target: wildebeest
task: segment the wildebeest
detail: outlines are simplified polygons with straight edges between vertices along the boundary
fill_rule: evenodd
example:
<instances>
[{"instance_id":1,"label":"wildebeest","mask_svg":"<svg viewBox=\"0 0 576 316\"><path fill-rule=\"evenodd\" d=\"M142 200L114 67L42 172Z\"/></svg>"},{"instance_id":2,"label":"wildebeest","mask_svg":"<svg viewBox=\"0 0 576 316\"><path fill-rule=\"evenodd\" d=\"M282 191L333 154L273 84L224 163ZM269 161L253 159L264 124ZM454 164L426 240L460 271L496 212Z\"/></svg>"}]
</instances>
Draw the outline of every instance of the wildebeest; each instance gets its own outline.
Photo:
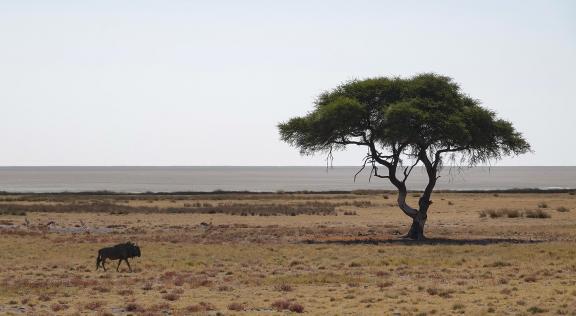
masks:
<instances>
[{"instance_id":1,"label":"wildebeest","mask_svg":"<svg viewBox=\"0 0 576 316\"><path fill-rule=\"evenodd\" d=\"M132 270L128 261L128 258L139 257L141 256L140 248L136 245L131 242L126 243L120 244L110 247L103 248L99 250L96 262L96 269L97 271L100 265L106 272L105 263L106 259L114 260L118 260L117 271L119 271L119 267L123 259L124 260L132 273Z\"/></svg>"}]
</instances>

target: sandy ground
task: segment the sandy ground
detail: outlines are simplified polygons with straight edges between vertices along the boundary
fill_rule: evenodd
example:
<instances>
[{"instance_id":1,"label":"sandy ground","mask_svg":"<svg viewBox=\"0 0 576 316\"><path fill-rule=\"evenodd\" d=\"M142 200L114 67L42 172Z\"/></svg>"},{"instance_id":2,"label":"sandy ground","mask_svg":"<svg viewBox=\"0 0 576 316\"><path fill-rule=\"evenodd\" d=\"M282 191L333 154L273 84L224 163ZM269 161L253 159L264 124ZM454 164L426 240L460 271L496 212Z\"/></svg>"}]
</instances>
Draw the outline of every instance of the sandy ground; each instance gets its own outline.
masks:
<instances>
[{"instance_id":1,"label":"sandy ground","mask_svg":"<svg viewBox=\"0 0 576 316\"><path fill-rule=\"evenodd\" d=\"M523 315L541 314L576 315L576 196L568 193L546 194L498 193L440 193L434 195L426 230L428 242L418 243L401 239L411 222L396 208L393 193L316 195L306 194L193 196L189 197L108 197L104 196L0 197L0 210L8 204L26 205L29 210L25 215L0 214L0 314L65 315L157 315L222 314L266 315L304 312L311 315ZM215 206L236 204L263 205L272 209L288 204L298 206L317 202L332 203L335 212L327 215L266 216L250 215L167 213L166 208L210 204ZM132 274L124 264L115 272L116 263L108 263L108 271L95 271L95 259L98 248L129 240L139 243L143 257L131 259ZM86 212L85 203L97 201L132 206L135 212L112 214L108 212ZM35 204L62 205L75 202L77 212L33 212ZM550 216L546 218L529 218L528 213L538 211ZM158 212L139 212L138 207L156 207ZM489 214L505 214L494 218Z\"/></svg>"}]
</instances>

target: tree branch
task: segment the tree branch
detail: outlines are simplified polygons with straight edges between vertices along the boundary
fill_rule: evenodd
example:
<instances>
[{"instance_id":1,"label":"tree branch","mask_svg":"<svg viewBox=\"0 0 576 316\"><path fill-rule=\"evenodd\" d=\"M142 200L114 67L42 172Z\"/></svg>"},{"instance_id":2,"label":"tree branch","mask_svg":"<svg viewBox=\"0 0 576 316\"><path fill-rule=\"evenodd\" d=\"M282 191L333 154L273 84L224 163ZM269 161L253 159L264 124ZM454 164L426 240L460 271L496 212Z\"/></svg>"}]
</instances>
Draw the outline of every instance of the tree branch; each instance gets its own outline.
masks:
<instances>
[{"instance_id":1,"label":"tree branch","mask_svg":"<svg viewBox=\"0 0 576 316\"><path fill-rule=\"evenodd\" d=\"M412 170L419 162L420 160L419 157L411 167L407 167L403 169L404 178L403 178L402 182L405 183L408 177L412 171Z\"/></svg>"}]
</instances>

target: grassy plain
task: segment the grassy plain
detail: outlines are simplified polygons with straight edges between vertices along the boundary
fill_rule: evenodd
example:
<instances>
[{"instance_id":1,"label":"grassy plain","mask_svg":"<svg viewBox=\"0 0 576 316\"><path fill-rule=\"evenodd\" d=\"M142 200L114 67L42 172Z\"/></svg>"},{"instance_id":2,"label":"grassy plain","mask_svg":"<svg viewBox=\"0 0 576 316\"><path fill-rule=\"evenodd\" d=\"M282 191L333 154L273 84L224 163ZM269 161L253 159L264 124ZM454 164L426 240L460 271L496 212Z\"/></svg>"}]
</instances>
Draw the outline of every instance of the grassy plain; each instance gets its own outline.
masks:
<instances>
[{"instance_id":1,"label":"grassy plain","mask_svg":"<svg viewBox=\"0 0 576 316\"><path fill-rule=\"evenodd\" d=\"M401 240L411 222L395 207L395 194L382 192L358 192L354 194L252 194L176 195L28 195L0 196L0 314L65 315L187 315L196 313L210 315L281 315L301 312L312 315L530 315L536 314L576 315L576 196L570 193L437 193L430 211L426 231L429 241L422 243ZM142 257L131 261L134 272L130 273L124 264L117 273L115 263L108 263L108 271L95 271L95 258L98 248L130 240L142 247ZM412 204L418 199L417 194L411 194Z\"/></svg>"}]
</instances>

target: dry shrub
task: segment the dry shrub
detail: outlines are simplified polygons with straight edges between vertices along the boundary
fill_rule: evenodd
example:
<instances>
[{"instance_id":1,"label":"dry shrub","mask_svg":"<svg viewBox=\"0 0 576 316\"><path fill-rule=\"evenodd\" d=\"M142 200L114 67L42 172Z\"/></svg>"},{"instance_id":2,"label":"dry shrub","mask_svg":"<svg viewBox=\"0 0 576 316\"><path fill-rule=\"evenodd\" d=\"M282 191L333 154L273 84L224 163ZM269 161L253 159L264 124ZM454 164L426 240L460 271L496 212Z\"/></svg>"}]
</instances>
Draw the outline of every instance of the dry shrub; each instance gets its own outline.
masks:
<instances>
[{"instance_id":1,"label":"dry shrub","mask_svg":"<svg viewBox=\"0 0 576 316\"><path fill-rule=\"evenodd\" d=\"M271 306L275 309L280 312L281 311L288 310L292 312L299 313L303 313L304 311L304 307L300 304L296 302L292 302L288 300L278 300L274 302L273 302Z\"/></svg>"},{"instance_id":2,"label":"dry shrub","mask_svg":"<svg viewBox=\"0 0 576 316\"><path fill-rule=\"evenodd\" d=\"M118 293L119 295L126 296L132 295L135 293L132 290L128 289L122 289L124 290L119 290Z\"/></svg>"},{"instance_id":3,"label":"dry shrub","mask_svg":"<svg viewBox=\"0 0 576 316\"><path fill-rule=\"evenodd\" d=\"M50 301L51 299L51 297L46 294L41 294L40 296L39 294L38 300L44 302Z\"/></svg>"},{"instance_id":4,"label":"dry shrub","mask_svg":"<svg viewBox=\"0 0 576 316\"><path fill-rule=\"evenodd\" d=\"M394 283L391 281L388 281L384 282L380 282L376 285L381 289L379 290L383 290L385 288L392 286Z\"/></svg>"},{"instance_id":5,"label":"dry shrub","mask_svg":"<svg viewBox=\"0 0 576 316\"><path fill-rule=\"evenodd\" d=\"M550 218L551 216L546 212L540 209L536 210L529 210L525 212L525 216L528 218L540 218L538 219Z\"/></svg>"},{"instance_id":6,"label":"dry shrub","mask_svg":"<svg viewBox=\"0 0 576 316\"><path fill-rule=\"evenodd\" d=\"M216 309L214 305L210 303L206 302L200 302L199 304L191 305L185 308L186 311L189 312L197 313L198 312L203 312L212 311Z\"/></svg>"},{"instance_id":7,"label":"dry shrub","mask_svg":"<svg viewBox=\"0 0 576 316\"><path fill-rule=\"evenodd\" d=\"M69 308L69 306L65 304L55 303L51 305L51 310L55 312L61 311L65 310Z\"/></svg>"},{"instance_id":8,"label":"dry shrub","mask_svg":"<svg viewBox=\"0 0 576 316\"><path fill-rule=\"evenodd\" d=\"M142 290L147 291L152 290L153 288L152 283L150 282L146 282L142 288Z\"/></svg>"},{"instance_id":9,"label":"dry shrub","mask_svg":"<svg viewBox=\"0 0 576 316\"><path fill-rule=\"evenodd\" d=\"M489 264L485 264L484 267L502 267L511 266L511 264L507 262L501 261L500 260Z\"/></svg>"},{"instance_id":10,"label":"dry shrub","mask_svg":"<svg viewBox=\"0 0 576 316\"><path fill-rule=\"evenodd\" d=\"M240 303L235 302L228 304L227 308L230 310L235 311L243 311L245 310L245 306L242 304Z\"/></svg>"},{"instance_id":11,"label":"dry shrub","mask_svg":"<svg viewBox=\"0 0 576 316\"><path fill-rule=\"evenodd\" d=\"M174 293L167 293L162 296L163 299L170 301L175 301L179 299L180 298L178 294Z\"/></svg>"},{"instance_id":12,"label":"dry shrub","mask_svg":"<svg viewBox=\"0 0 576 316\"><path fill-rule=\"evenodd\" d=\"M170 310L171 307L169 303L163 302L164 303L155 304L151 306L146 309L149 312L153 312L166 311Z\"/></svg>"},{"instance_id":13,"label":"dry shrub","mask_svg":"<svg viewBox=\"0 0 576 316\"><path fill-rule=\"evenodd\" d=\"M292 267L300 265L303 265L304 263L302 261L294 260L290 262L289 266Z\"/></svg>"},{"instance_id":14,"label":"dry shrub","mask_svg":"<svg viewBox=\"0 0 576 316\"><path fill-rule=\"evenodd\" d=\"M218 291L224 292L227 291L231 291L234 289L230 286L226 285L221 285L218 287Z\"/></svg>"},{"instance_id":15,"label":"dry shrub","mask_svg":"<svg viewBox=\"0 0 576 316\"><path fill-rule=\"evenodd\" d=\"M287 292L293 291L293 287L291 285L287 284L279 284L281 285L276 285L274 288L276 291Z\"/></svg>"},{"instance_id":16,"label":"dry shrub","mask_svg":"<svg viewBox=\"0 0 576 316\"><path fill-rule=\"evenodd\" d=\"M104 305L103 302L99 301L92 301L94 302L90 302L85 305L85 308L90 310L94 311L99 309Z\"/></svg>"},{"instance_id":17,"label":"dry shrub","mask_svg":"<svg viewBox=\"0 0 576 316\"><path fill-rule=\"evenodd\" d=\"M537 314L544 313L548 312L548 310L541 308L537 306L533 306L529 308L526 310L532 314Z\"/></svg>"},{"instance_id":18,"label":"dry shrub","mask_svg":"<svg viewBox=\"0 0 576 316\"><path fill-rule=\"evenodd\" d=\"M272 308L276 309L278 311L288 310L291 304L291 302L287 300L277 300L271 304Z\"/></svg>"},{"instance_id":19,"label":"dry shrub","mask_svg":"<svg viewBox=\"0 0 576 316\"><path fill-rule=\"evenodd\" d=\"M548 204L546 202L542 202L538 204L538 208L548 208Z\"/></svg>"},{"instance_id":20,"label":"dry shrub","mask_svg":"<svg viewBox=\"0 0 576 316\"><path fill-rule=\"evenodd\" d=\"M144 308L138 304L133 302L132 303L128 303L125 308L126 311L129 312L143 312L144 310Z\"/></svg>"},{"instance_id":21,"label":"dry shrub","mask_svg":"<svg viewBox=\"0 0 576 316\"><path fill-rule=\"evenodd\" d=\"M563 206L561 206L557 208L556 207L556 211L561 212L568 212L571 210Z\"/></svg>"},{"instance_id":22,"label":"dry shrub","mask_svg":"<svg viewBox=\"0 0 576 316\"><path fill-rule=\"evenodd\" d=\"M110 289L102 286L97 286L92 288L93 290L101 293L106 293L110 292Z\"/></svg>"},{"instance_id":23,"label":"dry shrub","mask_svg":"<svg viewBox=\"0 0 576 316\"><path fill-rule=\"evenodd\" d=\"M445 298L450 298L455 291L450 289L443 289L433 288L429 288L426 290L429 295L436 295Z\"/></svg>"},{"instance_id":24,"label":"dry shrub","mask_svg":"<svg viewBox=\"0 0 576 316\"><path fill-rule=\"evenodd\" d=\"M496 210L492 209L486 209L481 211L480 213L480 217L482 218L486 217L495 218L505 217L512 218L517 218L522 216L523 215L521 211L517 210L506 209L504 208L505 209L500 209Z\"/></svg>"}]
</instances>

